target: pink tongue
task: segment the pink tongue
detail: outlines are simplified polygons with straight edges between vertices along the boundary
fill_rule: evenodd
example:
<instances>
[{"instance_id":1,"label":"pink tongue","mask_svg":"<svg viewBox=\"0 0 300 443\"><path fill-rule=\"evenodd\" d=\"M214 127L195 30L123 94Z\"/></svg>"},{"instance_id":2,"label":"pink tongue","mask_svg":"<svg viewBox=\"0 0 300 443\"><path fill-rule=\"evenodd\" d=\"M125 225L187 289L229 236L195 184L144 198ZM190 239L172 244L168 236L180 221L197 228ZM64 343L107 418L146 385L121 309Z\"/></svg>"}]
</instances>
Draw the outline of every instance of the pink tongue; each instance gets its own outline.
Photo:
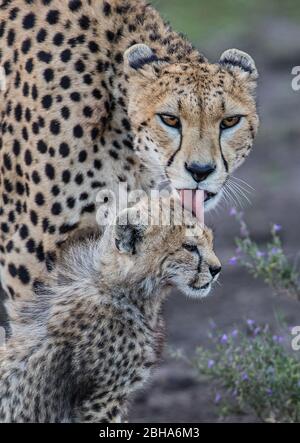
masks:
<instances>
[{"instance_id":1,"label":"pink tongue","mask_svg":"<svg viewBox=\"0 0 300 443\"><path fill-rule=\"evenodd\" d=\"M198 219L200 223L204 223L204 191L200 190L191 190L187 189L189 190L179 190L179 192L183 208L193 213L194 216Z\"/></svg>"}]
</instances>

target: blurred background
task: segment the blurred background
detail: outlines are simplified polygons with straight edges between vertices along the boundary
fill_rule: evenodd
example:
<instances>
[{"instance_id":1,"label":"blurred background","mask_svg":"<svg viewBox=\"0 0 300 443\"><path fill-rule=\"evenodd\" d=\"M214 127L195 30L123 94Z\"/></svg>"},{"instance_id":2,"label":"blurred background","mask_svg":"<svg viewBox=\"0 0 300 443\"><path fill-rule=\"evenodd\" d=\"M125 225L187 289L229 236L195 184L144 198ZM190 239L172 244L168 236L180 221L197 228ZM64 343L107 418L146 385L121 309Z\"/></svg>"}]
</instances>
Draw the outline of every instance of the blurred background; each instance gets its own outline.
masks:
<instances>
[{"instance_id":1,"label":"blurred background","mask_svg":"<svg viewBox=\"0 0 300 443\"><path fill-rule=\"evenodd\" d=\"M255 59L260 75L258 97L261 125L254 149L245 163L235 174L254 188L248 196L252 204L242 199L244 216L254 240L262 245L270 239L270 227L274 222L282 225L281 237L287 256L293 259L300 249L300 92L292 89L292 67L300 65L300 2L296 0L251 0L152 0L151 2L171 24L175 30L183 32L211 62L216 62L223 51L233 47L246 51ZM165 307L165 315L167 323L168 346L173 350L180 350L189 357L193 355L197 346L209 347L211 342L208 336L212 326L228 333L236 327L243 328L246 321L250 319L260 324L268 323L273 334L279 334L280 327L278 317L283 316L288 326L300 325L300 303L286 296L278 296L260 279L255 280L244 268L229 258L236 255L234 238L239 235L239 225L230 214L230 206L224 206L208 216L206 222L215 229L215 248L223 263L221 285L214 288L212 297L201 301L187 300L178 293L170 297ZM145 392L139 394L132 408L131 421L151 422L181 422L258 421L257 417L251 410L242 414L230 414L224 418L220 415L219 398L223 394L218 385L204 377L199 377L189 363L170 357L167 348L163 361Z\"/></svg>"},{"instance_id":2,"label":"blurred background","mask_svg":"<svg viewBox=\"0 0 300 443\"><path fill-rule=\"evenodd\" d=\"M175 30L183 32L210 61L216 62L224 50L235 47L250 53L255 60L260 74L258 97L261 125L254 149L247 161L235 174L254 188L248 196L250 203L241 197L242 209L254 240L261 246L270 239L270 226L275 223L283 226L280 234L288 257L297 257L300 241L299 229L300 219L299 191L300 185L300 94L292 89L292 67L300 65L300 4L299 0L194 0L152 0L151 2L171 24ZM232 214L231 204L225 205L206 217L207 224L215 228L215 248L224 265L219 285L215 287L212 297L201 301L188 300L179 294L173 294L166 303L165 312L167 327L167 346L162 362L147 388L136 396L131 408L130 422L179 422L258 421L252 409L237 413L231 412L224 418L219 409L219 401L223 394L222 388L214 381L200 376L188 361L176 358L169 353L180 350L189 358L194 355L196 346L211 347L209 334L214 327L228 335L235 328L243 329L249 320L260 324L269 323L272 334L279 334L280 326L278 318L282 316L288 326L300 325L300 302L286 296L275 295L273 290L260 279L255 279L241 266L231 258L236 255L235 237L239 235L239 226Z\"/></svg>"}]
</instances>

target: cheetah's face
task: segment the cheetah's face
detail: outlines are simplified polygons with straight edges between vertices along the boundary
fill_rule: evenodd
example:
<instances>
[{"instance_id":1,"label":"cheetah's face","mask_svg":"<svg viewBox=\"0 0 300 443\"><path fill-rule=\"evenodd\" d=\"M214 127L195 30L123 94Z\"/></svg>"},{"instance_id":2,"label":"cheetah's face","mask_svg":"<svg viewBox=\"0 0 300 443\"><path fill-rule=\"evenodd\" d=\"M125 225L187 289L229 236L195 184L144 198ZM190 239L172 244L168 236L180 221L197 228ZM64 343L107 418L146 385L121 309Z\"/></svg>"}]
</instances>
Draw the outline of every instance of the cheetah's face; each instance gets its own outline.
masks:
<instances>
[{"instance_id":1,"label":"cheetah's face","mask_svg":"<svg viewBox=\"0 0 300 443\"><path fill-rule=\"evenodd\" d=\"M204 297L208 295L211 289L212 285L218 278L221 270L221 266L219 261L213 250L212 235L210 229L206 228L196 228L197 234L192 236L189 235L189 230L182 232L182 243L178 245L176 251L168 256L166 260L166 277L170 280L170 284L176 287L187 296L195 298Z\"/></svg>"},{"instance_id":2,"label":"cheetah's face","mask_svg":"<svg viewBox=\"0 0 300 443\"><path fill-rule=\"evenodd\" d=\"M218 64L205 63L197 65L175 63L171 64L158 60L148 46L136 45L125 52L125 66L129 79L129 115L135 134L137 151L144 161L151 165L154 172L158 171L169 180L175 189L201 189L205 191L205 208L209 209L217 203L222 194L223 187L229 176L244 160L250 152L258 126L258 118L253 94L256 86L257 71L254 63L250 56L238 50L228 50L222 55Z\"/></svg>"},{"instance_id":3,"label":"cheetah's face","mask_svg":"<svg viewBox=\"0 0 300 443\"><path fill-rule=\"evenodd\" d=\"M134 207L123 211L119 217L119 221L115 229L115 242L117 251L114 253L118 256L116 268L119 274L125 273L129 282L141 281L145 282L154 280L161 286L178 287L186 296L197 297L204 297L209 293L213 282L217 279L221 269L220 263L213 250L213 239L211 231L198 223L197 219L187 211L183 211L179 199L175 197L171 202L164 199L159 202L160 225L153 224L153 216L149 212L148 204L144 200ZM173 223L180 215L184 216L182 224ZM127 224L119 223L124 216L129 220ZM171 213L171 222L167 224L170 212ZM171 206L171 212L164 208Z\"/></svg>"}]
</instances>

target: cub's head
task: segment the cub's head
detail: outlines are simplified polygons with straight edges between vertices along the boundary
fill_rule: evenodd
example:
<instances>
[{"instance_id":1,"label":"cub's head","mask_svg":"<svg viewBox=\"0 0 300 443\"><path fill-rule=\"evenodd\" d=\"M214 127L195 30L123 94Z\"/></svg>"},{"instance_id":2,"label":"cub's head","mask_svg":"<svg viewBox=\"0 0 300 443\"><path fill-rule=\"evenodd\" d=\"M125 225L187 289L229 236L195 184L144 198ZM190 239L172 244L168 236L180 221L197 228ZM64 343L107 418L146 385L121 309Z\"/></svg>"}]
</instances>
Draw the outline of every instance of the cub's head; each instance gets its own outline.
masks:
<instances>
[{"instance_id":1,"label":"cub's head","mask_svg":"<svg viewBox=\"0 0 300 443\"><path fill-rule=\"evenodd\" d=\"M129 47L124 56L124 68L128 78L129 115L135 135L135 145L140 157L152 167L155 172L159 171L167 177L175 189L201 189L205 191L205 208L209 209L217 203L222 194L222 190L229 176L244 160L251 150L258 126L258 119L254 94L258 75L253 59L247 54L233 48L223 53L218 63L214 64L169 63L159 60L148 46L140 44Z\"/></svg>"},{"instance_id":2,"label":"cub's head","mask_svg":"<svg viewBox=\"0 0 300 443\"><path fill-rule=\"evenodd\" d=\"M135 206L120 213L114 225L110 227L110 239L112 243L109 248L113 263L112 267L119 279L134 287L137 282L141 283L145 292L151 294L154 287L178 287L185 295L193 297L204 297L209 293L212 284L217 278L221 269L220 263L213 250L213 243L211 230L203 226L188 212L183 210L177 197L157 199L150 204L148 199L144 199Z\"/></svg>"}]
</instances>

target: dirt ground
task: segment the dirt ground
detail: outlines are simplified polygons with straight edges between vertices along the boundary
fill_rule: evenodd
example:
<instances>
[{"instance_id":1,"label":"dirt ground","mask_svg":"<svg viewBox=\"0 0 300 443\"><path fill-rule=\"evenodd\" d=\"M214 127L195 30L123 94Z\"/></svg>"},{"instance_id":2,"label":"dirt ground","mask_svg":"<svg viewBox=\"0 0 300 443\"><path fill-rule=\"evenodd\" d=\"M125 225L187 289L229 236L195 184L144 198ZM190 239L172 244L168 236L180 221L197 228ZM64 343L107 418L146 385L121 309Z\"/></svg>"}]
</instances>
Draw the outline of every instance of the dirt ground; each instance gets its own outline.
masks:
<instances>
[{"instance_id":1,"label":"dirt ground","mask_svg":"<svg viewBox=\"0 0 300 443\"><path fill-rule=\"evenodd\" d=\"M300 237L299 233L300 141L300 92L293 91L291 85L292 76L291 72L293 65L300 65L299 51L300 27L286 20L273 18L262 22L246 34L226 36L219 40L200 45L200 49L212 60L217 60L223 50L234 46L247 51L255 58L260 74L260 80L258 92L261 121L261 129L253 152L248 160L235 175L242 178L255 188L251 198L252 204L245 207L245 216L256 239L263 242L268 236L270 223L275 222L283 225L283 240L289 252L294 253L299 250ZM206 221L215 228L216 250L223 263L221 286L217 286L213 292L213 296L203 301L188 300L178 293L171 296L165 306L165 314L168 334L167 345L174 349L180 349L191 355L196 346L208 344L207 332L212 318L220 329L228 331L248 318L270 323L275 331L278 326L275 321L274 312L279 311L283 313L288 324L295 325L300 324L300 303L274 296L263 283L253 281L242 268L227 265L228 260L234 253L234 236L238 234L238 226L228 214L229 208L223 208L208 216ZM197 380L193 371L188 365L168 357L166 353L162 363L153 376L151 384L138 395L132 404L130 422L219 422L217 407L214 403L214 387L205 380ZM227 418L228 421L255 421L255 417L248 415Z\"/></svg>"}]
</instances>

